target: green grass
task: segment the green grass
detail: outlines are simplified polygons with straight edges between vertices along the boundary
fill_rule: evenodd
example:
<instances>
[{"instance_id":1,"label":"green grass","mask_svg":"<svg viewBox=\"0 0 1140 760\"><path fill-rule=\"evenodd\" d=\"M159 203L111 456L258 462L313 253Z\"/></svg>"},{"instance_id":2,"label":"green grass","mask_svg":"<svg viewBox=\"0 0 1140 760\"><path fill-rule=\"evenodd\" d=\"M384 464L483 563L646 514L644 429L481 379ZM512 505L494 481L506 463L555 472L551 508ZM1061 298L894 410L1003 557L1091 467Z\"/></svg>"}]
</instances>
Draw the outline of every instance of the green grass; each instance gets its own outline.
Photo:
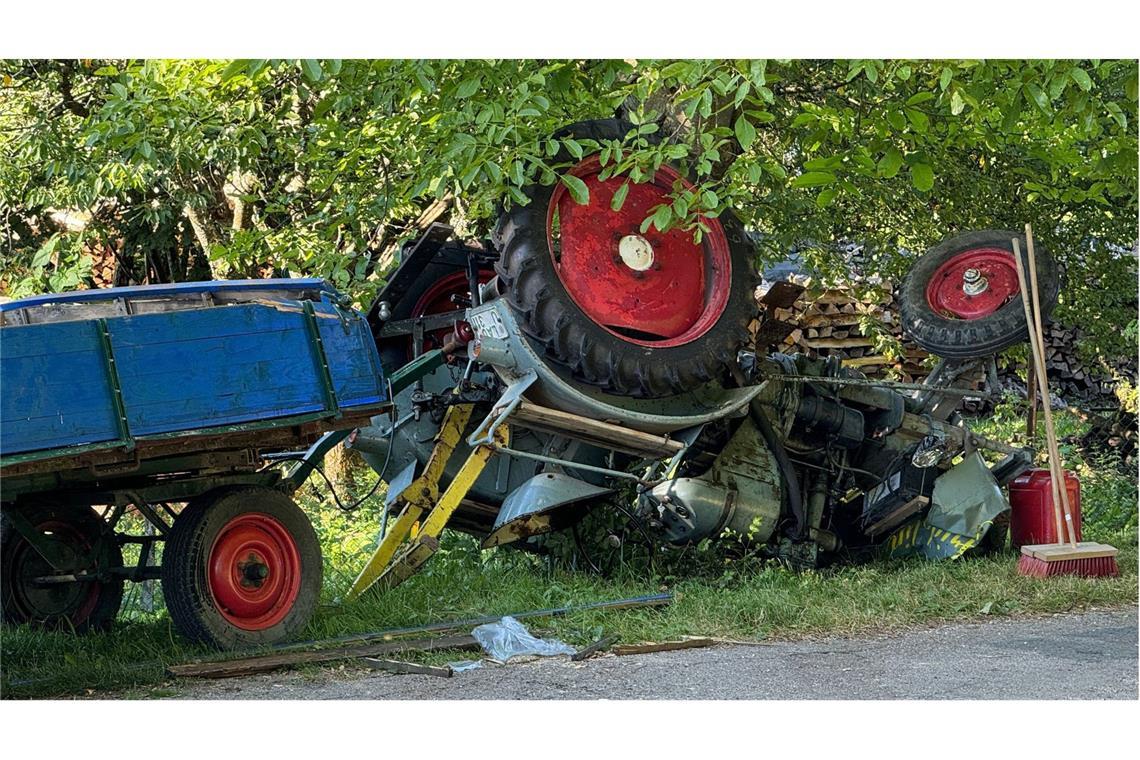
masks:
<instances>
[{"instance_id":1,"label":"green grass","mask_svg":"<svg viewBox=\"0 0 1140 760\"><path fill-rule=\"evenodd\" d=\"M1119 579L1027 578L1017 575L1014 553L949 562L897 561L798 573L762 561L703 562L693 577L661 579L631 576L607 579L552 568L540 558L520 552L479 550L471 537L445 536L445 548L419 575L395 590L346 605L337 602L370 550L377 529L375 503L349 517L328 506L311 511L325 550L326 588L324 603L303 637L322 638L389 628L583 603L671 590L676 598L671 606L659 609L583 612L526 621L531 630L581 646L603 635L616 634L624 641L658 640L683 635L706 635L732 638L773 639L880 631L988 616L1027 615L1133 604L1137 601L1136 478L1108 461L1085 462L1070 446L1065 462L1081 473L1087 537L1119 546ZM136 604L113 632L80 637L19 627L3 627L0 642L4 698L98 695L105 690L142 687L138 695L169 696L178 692L163 673L166 665L217 654L180 642L164 612L139 613ZM1011 410L1001 409L979 427L988 435L1012 438L1021 422ZM1080 421L1073 415L1060 415L1062 436L1080 430ZM467 658L471 653L432 653L419 659L434 662Z\"/></svg>"}]
</instances>

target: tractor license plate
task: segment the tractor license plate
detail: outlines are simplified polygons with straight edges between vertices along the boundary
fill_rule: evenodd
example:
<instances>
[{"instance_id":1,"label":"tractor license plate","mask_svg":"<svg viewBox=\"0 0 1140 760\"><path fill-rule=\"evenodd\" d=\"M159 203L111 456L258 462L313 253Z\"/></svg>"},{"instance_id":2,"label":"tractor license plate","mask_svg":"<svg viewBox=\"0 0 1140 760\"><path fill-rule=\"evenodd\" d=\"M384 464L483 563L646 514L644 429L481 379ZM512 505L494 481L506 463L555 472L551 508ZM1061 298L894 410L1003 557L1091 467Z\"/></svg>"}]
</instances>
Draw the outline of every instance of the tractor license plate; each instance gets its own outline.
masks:
<instances>
[{"instance_id":1,"label":"tractor license plate","mask_svg":"<svg viewBox=\"0 0 1140 760\"><path fill-rule=\"evenodd\" d=\"M477 337L504 340L508 339L508 332L499 314L492 310L471 313L469 321Z\"/></svg>"}]
</instances>

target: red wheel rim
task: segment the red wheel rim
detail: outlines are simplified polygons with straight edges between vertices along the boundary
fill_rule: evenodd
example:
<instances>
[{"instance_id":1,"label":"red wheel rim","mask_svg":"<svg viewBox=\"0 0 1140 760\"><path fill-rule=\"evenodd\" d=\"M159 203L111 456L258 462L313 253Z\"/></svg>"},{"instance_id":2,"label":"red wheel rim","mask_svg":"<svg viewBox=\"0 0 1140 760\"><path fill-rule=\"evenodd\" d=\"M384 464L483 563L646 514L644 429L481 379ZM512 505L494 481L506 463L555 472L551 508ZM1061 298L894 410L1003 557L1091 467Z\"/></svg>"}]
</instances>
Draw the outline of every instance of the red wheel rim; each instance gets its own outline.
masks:
<instances>
[{"instance_id":1,"label":"red wheel rim","mask_svg":"<svg viewBox=\"0 0 1140 760\"><path fill-rule=\"evenodd\" d=\"M209 588L220 614L229 622L241 629L255 631L268 629L282 621L290 611L300 591L302 569L300 555L293 537L277 519L265 513L248 513L236 517L227 524L215 540L209 552L208 569Z\"/></svg>"},{"instance_id":2,"label":"red wheel rim","mask_svg":"<svg viewBox=\"0 0 1140 760\"><path fill-rule=\"evenodd\" d=\"M21 607L33 618L64 616L74 625L78 626L85 622L97 606L101 592L101 585L94 582L37 586L26 583L30 578L52 575L56 572L25 540L16 547L17 557L12 567L19 568L17 583L13 583L14 602ZM76 556L89 554L93 547L90 537L70 522L52 519L38 524L35 528L40 532L50 535L63 544L63 551L69 560ZM88 570L93 568L83 567L77 570Z\"/></svg>"},{"instance_id":3,"label":"red wheel rim","mask_svg":"<svg viewBox=\"0 0 1140 760\"><path fill-rule=\"evenodd\" d=\"M938 267L926 286L926 297L929 305L936 313L951 319L972 320L982 318L994 313L1018 294L1020 289L1013 254L1003 249L987 247L967 250L955 255Z\"/></svg>"},{"instance_id":4,"label":"red wheel rim","mask_svg":"<svg viewBox=\"0 0 1140 760\"><path fill-rule=\"evenodd\" d=\"M569 172L583 181L590 192L587 204L577 204L560 183L553 192L547 218L548 244L559 277L573 301L592 321L628 342L646 346L665 347L680 345L702 336L714 326L727 305L732 272L728 242L720 221L709 217L703 220L709 230L698 245L690 232L675 228L664 234L652 228L642 235L639 228L653 207L665 202L675 186L693 187L671 168L662 165L651 182L631 185L620 212L611 209L614 194L626 181L625 176L600 180L601 163L595 156L580 163Z\"/></svg>"},{"instance_id":5,"label":"red wheel rim","mask_svg":"<svg viewBox=\"0 0 1140 760\"><path fill-rule=\"evenodd\" d=\"M462 307L453 302L453 296L468 300L471 295L466 271L457 271L438 280L427 289L416 302L410 314L410 318L429 316L454 311ZM425 331L423 351L442 348L448 335L455 331L451 326L431 331ZM481 269L477 278L481 285L491 280L495 274L492 269ZM470 330L468 323L461 319L458 323L460 330ZM409 354L413 359L412 345L409 338Z\"/></svg>"}]
</instances>

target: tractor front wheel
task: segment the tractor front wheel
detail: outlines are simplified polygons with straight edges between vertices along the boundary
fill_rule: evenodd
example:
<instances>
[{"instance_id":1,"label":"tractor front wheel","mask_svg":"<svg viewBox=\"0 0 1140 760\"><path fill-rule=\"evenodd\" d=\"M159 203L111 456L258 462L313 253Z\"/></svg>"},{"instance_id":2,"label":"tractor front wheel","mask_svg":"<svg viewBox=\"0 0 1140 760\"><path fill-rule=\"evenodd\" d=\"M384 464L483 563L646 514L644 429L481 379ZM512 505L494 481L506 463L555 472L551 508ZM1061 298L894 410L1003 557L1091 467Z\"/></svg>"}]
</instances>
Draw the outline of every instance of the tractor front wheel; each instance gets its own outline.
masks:
<instances>
[{"instance_id":1,"label":"tractor front wheel","mask_svg":"<svg viewBox=\"0 0 1140 760\"><path fill-rule=\"evenodd\" d=\"M949 359L981 358L995 354L1028 338L1012 243L1017 237L1022 253L1022 262L1028 272L1025 236L1000 230L964 233L939 243L922 256L908 274L898 294L902 327L919 346L937 356ZM1057 302L1060 280L1052 256L1039 244L1035 251L1043 323Z\"/></svg>"}]
</instances>

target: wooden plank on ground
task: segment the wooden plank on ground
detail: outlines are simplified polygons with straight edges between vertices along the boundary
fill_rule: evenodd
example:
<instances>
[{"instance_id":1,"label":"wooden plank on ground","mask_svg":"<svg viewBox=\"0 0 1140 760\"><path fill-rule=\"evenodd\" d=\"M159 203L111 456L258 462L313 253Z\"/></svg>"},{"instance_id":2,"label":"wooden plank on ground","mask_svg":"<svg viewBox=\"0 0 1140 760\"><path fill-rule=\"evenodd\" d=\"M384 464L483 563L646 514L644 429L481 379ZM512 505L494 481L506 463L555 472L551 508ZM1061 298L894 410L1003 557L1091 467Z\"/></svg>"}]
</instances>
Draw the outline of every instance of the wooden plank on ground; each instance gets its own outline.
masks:
<instances>
[{"instance_id":1,"label":"wooden plank on ground","mask_svg":"<svg viewBox=\"0 0 1140 760\"><path fill-rule=\"evenodd\" d=\"M360 661L369 668L397 674L406 674L425 675L448 678L453 676L454 672L450 666L439 667L386 659L381 659L369 657L363 657Z\"/></svg>"},{"instance_id":2,"label":"wooden plank on ground","mask_svg":"<svg viewBox=\"0 0 1140 760\"><path fill-rule=\"evenodd\" d=\"M615 646L612 651L620 656L678 650L692 648L699 648L711 646L717 643L715 639L703 637L692 637L677 641L657 642Z\"/></svg>"},{"instance_id":3,"label":"wooden plank on ground","mask_svg":"<svg viewBox=\"0 0 1140 760\"><path fill-rule=\"evenodd\" d=\"M195 663L169 666L167 670L171 675L183 677L227 678L275 670L284 667L390 654L405 651L432 651L448 649L479 649L479 644L471 635L454 635L434 638L387 642L362 646L320 650L309 650L250 657L236 660Z\"/></svg>"}]
</instances>

